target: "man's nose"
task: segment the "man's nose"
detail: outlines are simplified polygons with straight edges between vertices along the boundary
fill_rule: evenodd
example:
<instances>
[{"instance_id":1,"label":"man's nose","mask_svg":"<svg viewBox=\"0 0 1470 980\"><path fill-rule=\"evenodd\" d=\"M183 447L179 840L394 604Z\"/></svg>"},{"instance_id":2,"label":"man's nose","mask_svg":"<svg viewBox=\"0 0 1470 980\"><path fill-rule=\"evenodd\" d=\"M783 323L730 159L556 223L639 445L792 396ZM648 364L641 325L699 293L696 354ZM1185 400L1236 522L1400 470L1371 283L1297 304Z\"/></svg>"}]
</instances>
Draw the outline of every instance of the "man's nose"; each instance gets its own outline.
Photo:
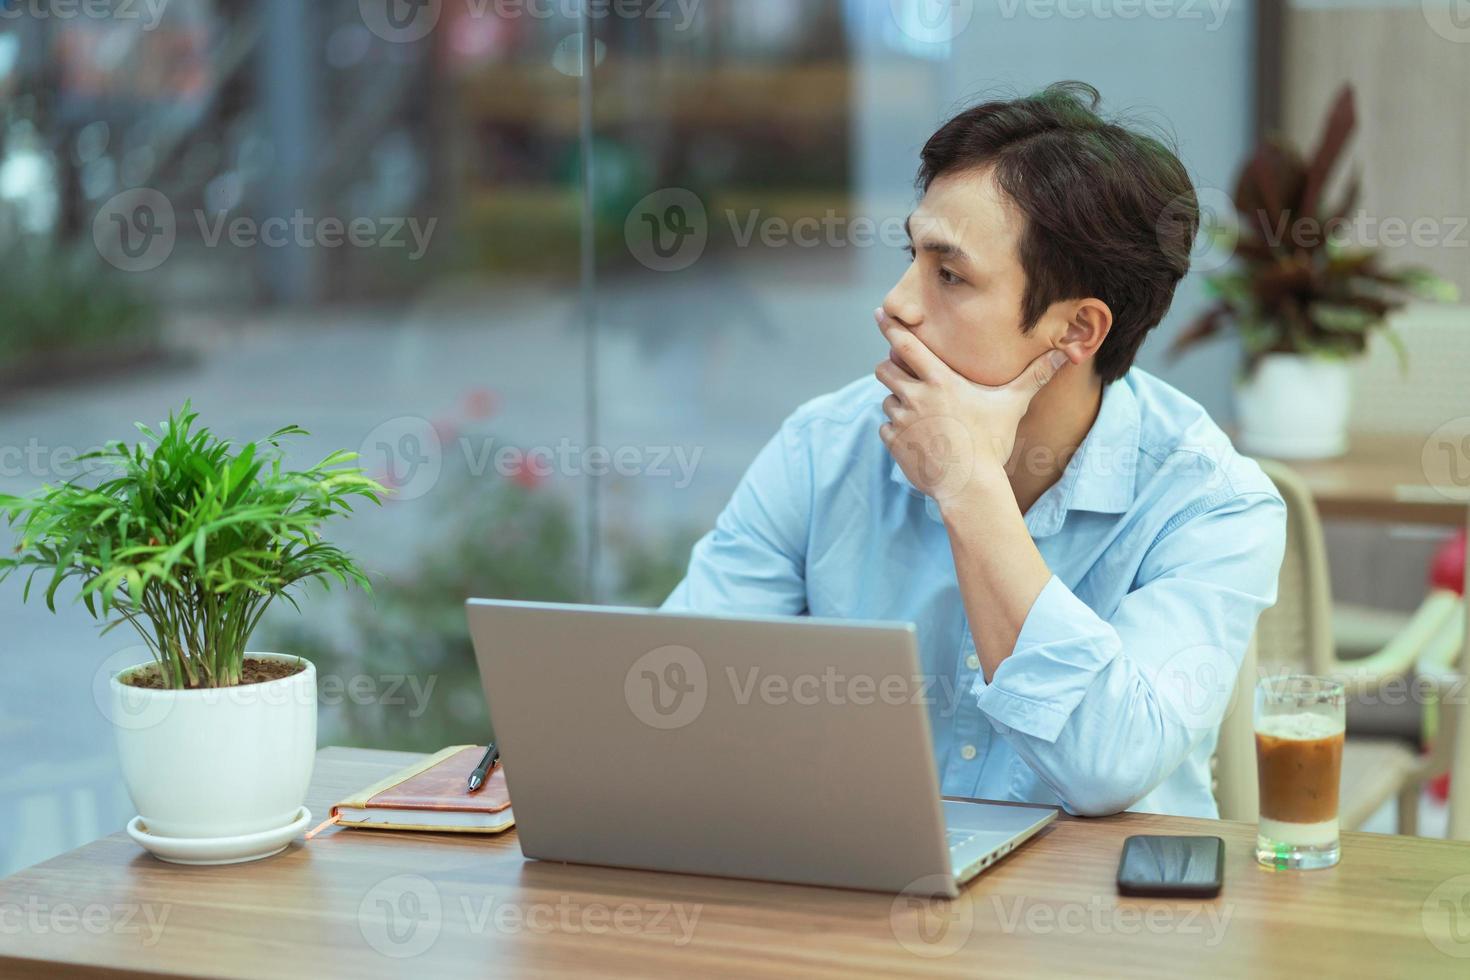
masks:
<instances>
[{"instance_id":1,"label":"man's nose","mask_svg":"<svg viewBox=\"0 0 1470 980\"><path fill-rule=\"evenodd\" d=\"M906 273L884 298L882 309L887 316L911 328L918 326L922 319L922 311L914 298L914 292L909 286L910 274Z\"/></svg>"}]
</instances>

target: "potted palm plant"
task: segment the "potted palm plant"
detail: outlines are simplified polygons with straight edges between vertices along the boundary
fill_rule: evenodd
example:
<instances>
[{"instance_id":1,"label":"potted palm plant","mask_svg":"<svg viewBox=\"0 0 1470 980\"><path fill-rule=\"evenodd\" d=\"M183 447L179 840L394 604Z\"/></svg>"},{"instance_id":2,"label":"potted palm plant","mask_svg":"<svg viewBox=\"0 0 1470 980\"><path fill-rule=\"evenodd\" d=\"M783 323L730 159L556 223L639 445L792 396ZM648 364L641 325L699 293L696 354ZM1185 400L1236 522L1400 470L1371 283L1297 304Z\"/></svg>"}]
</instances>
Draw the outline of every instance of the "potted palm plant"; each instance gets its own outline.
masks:
<instances>
[{"instance_id":1,"label":"potted palm plant","mask_svg":"<svg viewBox=\"0 0 1470 980\"><path fill-rule=\"evenodd\" d=\"M1356 124L1353 89L1347 84L1337 94L1311 159L1281 139L1267 139L1239 173L1233 196L1237 227L1213 229L1233 250L1234 266L1206 278L1207 288L1217 299L1174 341L1175 354L1233 326L1244 349L1245 375L1236 387L1240 442L1251 452L1285 458L1323 458L1345 452L1350 392L1350 360L1364 353L1375 331L1398 346L1387 319L1411 298L1452 300L1457 296L1454 286L1420 268L1383 269L1378 251L1349 242L1360 186L1354 175L1338 200L1328 205L1323 198Z\"/></svg>"},{"instance_id":2,"label":"potted palm plant","mask_svg":"<svg viewBox=\"0 0 1470 980\"><path fill-rule=\"evenodd\" d=\"M152 657L111 677L111 712L124 780L140 814L127 827L134 839L160 857L183 863L228 863L264 857L282 850L311 817L303 804L316 748L316 676L311 663L292 656L246 651L260 618L278 597L297 605L291 592L311 581L371 587L351 556L321 538L320 526L362 497L378 503L384 488L350 465L356 453L336 452L305 471L284 469L282 440L306 433L295 425L280 429L263 440L237 446L197 424L197 413L187 404L157 430L138 423L144 439L131 446L118 441L80 457L97 479L44 487L29 497L0 496L0 511L21 536L13 554L0 560L0 581L28 567L23 602L36 586L53 612L59 587L72 581L85 608L108 631L125 624L139 635Z\"/></svg>"}]
</instances>

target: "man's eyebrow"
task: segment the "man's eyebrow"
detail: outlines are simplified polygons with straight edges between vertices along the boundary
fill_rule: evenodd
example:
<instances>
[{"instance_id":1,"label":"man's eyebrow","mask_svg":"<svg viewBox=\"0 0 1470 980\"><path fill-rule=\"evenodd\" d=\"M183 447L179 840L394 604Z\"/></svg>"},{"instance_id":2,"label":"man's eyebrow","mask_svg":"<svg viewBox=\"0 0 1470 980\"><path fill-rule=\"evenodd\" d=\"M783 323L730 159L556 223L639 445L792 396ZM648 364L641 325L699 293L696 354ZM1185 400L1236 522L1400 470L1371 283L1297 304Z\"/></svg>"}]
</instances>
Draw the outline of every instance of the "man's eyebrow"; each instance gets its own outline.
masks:
<instances>
[{"instance_id":1,"label":"man's eyebrow","mask_svg":"<svg viewBox=\"0 0 1470 980\"><path fill-rule=\"evenodd\" d=\"M970 262L970 258L966 252L955 243L940 239L926 238L923 242L914 243L916 247L923 251L940 255L941 257L961 262ZM913 236L911 224L912 215L905 219L904 230L912 244Z\"/></svg>"}]
</instances>

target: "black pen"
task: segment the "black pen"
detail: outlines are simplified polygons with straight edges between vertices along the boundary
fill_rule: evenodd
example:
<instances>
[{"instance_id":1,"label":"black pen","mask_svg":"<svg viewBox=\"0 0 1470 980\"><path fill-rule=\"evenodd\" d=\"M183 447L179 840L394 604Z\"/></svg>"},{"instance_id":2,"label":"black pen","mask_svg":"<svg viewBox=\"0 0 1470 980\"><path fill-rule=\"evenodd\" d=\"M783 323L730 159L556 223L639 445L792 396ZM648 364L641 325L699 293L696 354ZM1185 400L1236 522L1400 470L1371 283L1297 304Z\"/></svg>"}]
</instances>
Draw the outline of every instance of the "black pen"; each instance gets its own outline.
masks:
<instances>
[{"instance_id":1,"label":"black pen","mask_svg":"<svg viewBox=\"0 0 1470 980\"><path fill-rule=\"evenodd\" d=\"M473 792L481 788L491 770L499 759L499 752L497 746L493 742L488 745L483 758L470 775L468 779L469 792Z\"/></svg>"}]
</instances>

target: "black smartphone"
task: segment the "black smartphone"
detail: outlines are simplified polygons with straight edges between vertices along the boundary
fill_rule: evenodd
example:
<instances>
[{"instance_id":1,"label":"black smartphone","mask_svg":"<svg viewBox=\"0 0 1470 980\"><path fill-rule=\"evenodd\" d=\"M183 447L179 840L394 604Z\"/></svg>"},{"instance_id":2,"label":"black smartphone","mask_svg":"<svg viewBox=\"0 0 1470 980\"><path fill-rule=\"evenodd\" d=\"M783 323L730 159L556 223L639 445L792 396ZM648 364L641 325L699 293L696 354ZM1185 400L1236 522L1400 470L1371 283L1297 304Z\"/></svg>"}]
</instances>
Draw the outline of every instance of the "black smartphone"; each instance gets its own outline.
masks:
<instances>
[{"instance_id":1,"label":"black smartphone","mask_svg":"<svg viewBox=\"0 0 1470 980\"><path fill-rule=\"evenodd\" d=\"M1220 837L1134 835L1125 840L1117 876L1118 891L1121 895L1193 898L1213 898L1221 892L1224 860L1224 842Z\"/></svg>"}]
</instances>

